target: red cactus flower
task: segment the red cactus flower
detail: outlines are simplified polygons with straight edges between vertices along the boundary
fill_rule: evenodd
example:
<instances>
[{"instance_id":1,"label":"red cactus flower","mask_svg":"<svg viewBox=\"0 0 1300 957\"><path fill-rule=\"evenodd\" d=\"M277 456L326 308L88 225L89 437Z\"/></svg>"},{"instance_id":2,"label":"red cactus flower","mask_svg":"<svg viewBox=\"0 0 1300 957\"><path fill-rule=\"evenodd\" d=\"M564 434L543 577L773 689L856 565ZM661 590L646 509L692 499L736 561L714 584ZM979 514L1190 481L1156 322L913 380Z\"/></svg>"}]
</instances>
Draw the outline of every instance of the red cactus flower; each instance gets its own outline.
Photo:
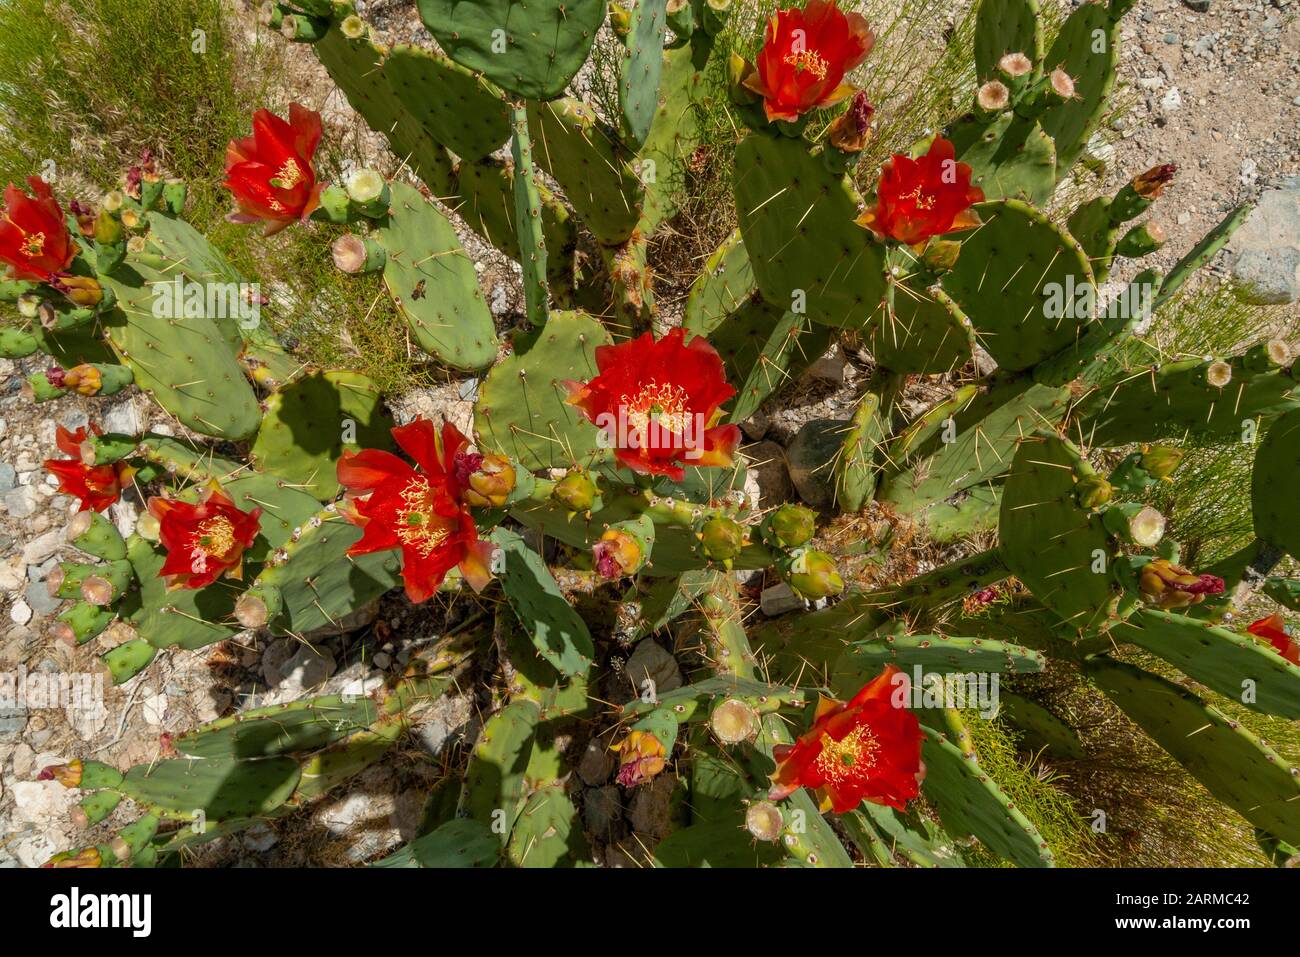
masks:
<instances>
[{"instance_id":1,"label":"red cactus flower","mask_svg":"<svg viewBox=\"0 0 1300 957\"><path fill-rule=\"evenodd\" d=\"M817 791L823 809L842 814L858 806L864 800L902 810L918 793L922 767L920 755L922 735L916 715L892 699L900 690L906 695L907 679L891 664L847 703L823 697L819 702L813 726L791 746L778 746L772 751L777 763L769 798L780 801L801 786Z\"/></svg>"},{"instance_id":2,"label":"red cactus flower","mask_svg":"<svg viewBox=\"0 0 1300 957\"><path fill-rule=\"evenodd\" d=\"M1247 629L1248 633L1268 641L1284 659L1294 664L1300 665L1300 644L1285 631L1285 622L1280 614L1275 614L1253 622Z\"/></svg>"},{"instance_id":3,"label":"red cactus flower","mask_svg":"<svg viewBox=\"0 0 1300 957\"><path fill-rule=\"evenodd\" d=\"M707 466L730 465L741 433L736 425L716 425L723 414L720 405L736 392L726 381L721 357L703 336L684 343L684 331L679 326L657 342L649 332L630 342L598 347L595 354L599 375L585 383L565 382L570 392L567 402L580 408L587 418L603 430L616 451L619 462L638 473L670 476L675 482L684 478L684 465Z\"/></svg>"},{"instance_id":4,"label":"red cactus flower","mask_svg":"<svg viewBox=\"0 0 1300 957\"><path fill-rule=\"evenodd\" d=\"M809 111L835 104L856 92L856 88L842 82L844 76L864 61L874 45L874 37L864 17L857 13L842 13L832 0L811 0L804 9L793 8L778 10L768 22L763 46L757 58L754 71L745 79L745 86L764 97L764 108L768 120L794 121Z\"/></svg>"},{"instance_id":5,"label":"red cactus flower","mask_svg":"<svg viewBox=\"0 0 1300 957\"><path fill-rule=\"evenodd\" d=\"M955 161L955 149L950 141L937 136L925 155L915 160L903 155L894 155L883 167L875 204L856 221L883 237L916 246L935 236L976 226L980 223L969 207L984 200L983 190L970 184L972 170L969 165Z\"/></svg>"},{"instance_id":6,"label":"red cactus flower","mask_svg":"<svg viewBox=\"0 0 1300 957\"><path fill-rule=\"evenodd\" d=\"M273 234L296 220L305 219L318 205L322 185L317 182L312 160L321 135L321 119L318 113L295 103L290 105L288 122L262 108L253 114L253 136L231 141L227 148L225 186L233 195L239 211L230 218L237 222L266 222L266 235Z\"/></svg>"},{"instance_id":7,"label":"red cactus flower","mask_svg":"<svg viewBox=\"0 0 1300 957\"><path fill-rule=\"evenodd\" d=\"M365 531L361 539L348 550L351 555L401 548L403 557L402 575L408 597L417 604L431 597L452 567L459 567L467 582L478 591L488 582L491 545L478 539L476 526L469 510L458 500L481 459L467 451L468 439L452 424L444 423L440 436L431 421L420 419L391 431L398 445L415 460L418 470L390 452L370 449L344 454L337 466L337 478L349 491L346 515Z\"/></svg>"},{"instance_id":8,"label":"red cactus flower","mask_svg":"<svg viewBox=\"0 0 1300 957\"><path fill-rule=\"evenodd\" d=\"M148 503L148 511L159 523L159 539L168 554L159 574L165 579L169 588L197 589L211 584L224 574L237 579L242 578L242 559L244 551L254 543L260 528L260 507L244 513L214 482L204 490L198 505L153 496Z\"/></svg>"},{"instance_id":9,"label":"red cactus flower","mask_svg":"<svg viewBox=\"0 0 1300 957\"><path fill-rule=\"evenodd\" d=\"M48 184L38 177L29 177L28 184L32 192L31 198L11 183L4 191L5 208L0 223L0 260L7 263L14 278L46 282L69 267L76 251L70 237L63 211L54 198Z\"/></svg>"},{"instance_id":10,"label":"red cactus flower","mask_svg":"<svg viewBox=\"0 0 1300 957\"><path fill-rule=\"evenodd\" d=\"M60 425L56 430L56 445L71 458L44 460L43 467L59 478L59 491L80 500L80 511L92 510L102 512L120 498L122 490L130 481L135 469L123 462L92 466L82 462L80 447L87 438L87 429L83 426L72 433ZM97 435L100 431L92 425L91 431Z\"/></svg>"}]
</instances>

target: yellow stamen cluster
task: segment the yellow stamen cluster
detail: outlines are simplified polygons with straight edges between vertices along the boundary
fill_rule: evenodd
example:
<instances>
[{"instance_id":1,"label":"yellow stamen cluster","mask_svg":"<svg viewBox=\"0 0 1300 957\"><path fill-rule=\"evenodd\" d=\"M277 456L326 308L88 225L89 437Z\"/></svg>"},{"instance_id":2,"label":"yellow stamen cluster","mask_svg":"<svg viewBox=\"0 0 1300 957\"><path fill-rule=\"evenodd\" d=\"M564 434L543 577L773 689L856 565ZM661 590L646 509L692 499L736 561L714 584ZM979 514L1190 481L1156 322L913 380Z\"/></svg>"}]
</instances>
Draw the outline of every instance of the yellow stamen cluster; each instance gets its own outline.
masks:
<instances>
[{"instance_id":1,"label":"yellow stamen cluster","mask_svg":"<svg viewBox=\"0 0 1300 957\"><path fill-rule=\"evenodd\" d=\"M46 241L46 237L44 232L25 234L23 247L25 255L29 258L34 258L41 255Z\"/></svg>"},{"instance_id":2,"label":"yellow stamen cluster","mask_svg":"<svg viewBox=\"0 0 1300 957\"><path fill-rule=\"evenodd\" d=\"M646 432L652 420L663 430L674 433L685 433L691 412L687 409L688 395L682 387L668 383L660 384L651 379L632 399L625 394L619 400L626 412L628 423L640 432Z\"/></svg>"},{"instance_id":3,"label":"yellow stamen cluster","mask_svg":"<svg viewBox=\"0 0 1300 957\"><path fill-rule=\"evenodd\" d=\"M201 522L191 542L194 549L208 556L218 557L228 554L235 544L233 524L222 515Z\"/></svg>"},{"instance_id":4,"label":"yellow stamen cluster","mask_svg":"<svg viewBox=\"0 0 1300 957\"><path fill-rule=\"evenodd\" d=\"M278 172L272 184L286 190L291 189L303 179L303 172L295 160L291 158L286 160Z\"/></svg>"},{"instance_id":5,"label":"yellow stamen cluster","mask_svg":"<svg viewBox=\"0 0 1300 957\"><path fill-rule=\"evenodd\" d=\"M820 736L822 749L814 763L817 770L831 783L837 783L843 780L861 775L863 771L874 767L880 746L866 725L860 725L838 742L834 740L827 734Z\"/></svg>"},{"instance_id":6,"label":"yellow stamen cluster","mask_svg":"<svg viewBox=\"0 0 1300 957\"><path fill-rule=\"evenodd\" d=\"M403 509L395 532L403 544L417 550L422 557L427 557L447 539L449 532L442 524L434 508L434 497L428 481L415 477L405 488L401 494Z\"/></svg>"},{"instance_id":7,"label":"yellow stamen cluster","mask_svg":"<svg viewBox=\"0 0 1300 957\"><path fill-rule=\"evenodd\" d=\"M911 200L919 209L928 210L933 208L935 204L935 197L927 193L922 194L922 188L919 184L914 190L909 193L901 195L899 199L906 200Z\"/></svg>"},{"instance_id":8,"label":"yellow stamen cluster","mask_svg":"<svg viewBox=\"0 0 1300 957\"><path fill-rule=\"evenodd\" d=\"M799 71L807 70L815 75L818 80L825 79L828 72L828 63L817 51L807 50L802 50L789 53L783 59L784 63L794 67Z\"/></svg>"}]
</instances>

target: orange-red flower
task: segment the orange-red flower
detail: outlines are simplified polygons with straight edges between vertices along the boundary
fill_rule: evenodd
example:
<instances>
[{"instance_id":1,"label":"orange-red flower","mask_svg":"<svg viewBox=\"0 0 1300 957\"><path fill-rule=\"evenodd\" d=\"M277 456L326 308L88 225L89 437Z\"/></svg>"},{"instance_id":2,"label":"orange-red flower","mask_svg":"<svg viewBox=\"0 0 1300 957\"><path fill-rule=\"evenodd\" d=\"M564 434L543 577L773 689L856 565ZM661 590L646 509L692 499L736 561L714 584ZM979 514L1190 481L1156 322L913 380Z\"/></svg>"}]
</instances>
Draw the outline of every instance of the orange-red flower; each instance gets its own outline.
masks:
<instances>
[{"instance_id":1,"label":"orange-red flower","mask_svg":"<svg viewBox=\"0 0 1300 957\"><path fill-rule=\"evenodd\" d=\"M603 430L620 463L641 474L667 475L675 481L683 479L685 466L729 466L741 433L736 425L717 425L723 414L720 405L736 392L726 381L723 363L715 349L701 336L684 343L685 333L679 326L657 342L649 332L630 342L598 347L594 353L599 374L586 383L565 382L570 392L567 402L580 408L590 421Z\"/></svg>"},{"instance_id":2,"label":"orange-red flower","mask_svg":"<svg viewBox=\"0 0 1300 957\"><path fill-rule=\"evenodd\" d=\"M791 746L778 746L772 751L777 763L769 798L780 801L801 786L817 792L823 809L842 814L858 806L864 800L902 810L919 793L920 757L922 734L917 717L904 706L894 704L898 688L906 692L906 678L891 664L847 703L823 697L819 701L813 726Z\"/></svg>"},{"instance_id":3,"label":"orange-red flower","mask_svg":"<svg viewBox=\"0 0 1300 957\"><path fill-rule=\"evenodd\" d=\"M842 13L832 0L811 0L804 9L795 8L778 10L768 22L763 46L757 58L754 71L744 80L747 87L764 98L764 108L768 120L794 121L809 111L835 104L856 92L856 88L842 82L844 75L862 63L874 46L874 37L865 19L858 13Z\"/></svg>"},{"instance_id":4,"label":"orange-red flower","mask_svg":"<svg viewBox=\"0 0 1300 957\"><path fill-rule=\"evenodd\" d=\"M1247 629L1248 633L1268 641L1283 658L1294 664L1300 665L1300 644L1285 632L1285 621L1280 614L1275 614L1253 622Z\"/></svg>"},{"instance_id":5,"label":"orange-red flower","mask_svg":"<svg viewBox=\"0 0 1300 957\"><path fill-rule=\"evenodd\" d=\"M233 195L239 211L230 218L237 222L265 221L268 236L297 220L305 219L318 205L322 185L317 182L312 160L321 135L321 119L318 113L295 103L290 105L288 122L262 108L253 114L253 136L229 142L227 149L225 185Z\"/></svg>"},{"instance_id":6,"label":"orange-red flower","mask_svg":"<svg viewBox=\"0 0 1300 957\"><path fill-rule=\"evenodd\" d=\"M87 430L84 426L71 433L60 425L56 430L56 445L71 458L45 460L42 467L58 477L60 492L79 498L81 511L90 510L101 512L119 499L123 488L128 483L135 470L124 462L120 462L95 466L86 465L81 458L80 446L87 438ZM99 430L92 425L91 431L97 435Z\"/></svg>"},{"instance_id":7,"label":"orange-red flower","mask_svg":"<svg viewBox=\"0 0 1300 957\"><path fill-rule=\"evenodd\" d=\"M153 496L148 503L148 511L159 523L159 539L168 554L159 574L170 588L197 589L211 584L224 574L237 579L242 577L242 559L244 551L254 543L260 528L260 507L244 513L214 482L203 491L198 505Z\"/></svg>"},{"instance_id":8,"label":"orange-red flower","mask_svg":"<svg viewBox=\"0 0 1300 957\"><path fill-rule=\"evenodd\" d=\"M349 491L348 518L365 530L361 539L348 550L351 555L401 548L403 557L402 573L407 595L414 602L424 602L437 590L452 567L459 567L466 581L478 591L488 582L491 545L478 539L474 519L459 499L483 457L467 451L468 441L453 424L445 423L440 434L429 420L421 419L391 430L396 443L420 466L418 470L390 452L372 449L344 454L337 466L337 478Z\"/></svg>"},{"instance_id":9,"label":"orange-red flower","mask_svg":"<svg viewBox=\"0 0 1300 957\"><path fill-rule=\"evenodd\" d=\"M904 155L894 155L883 167L875 204L856 221L881 236L911 245L920 245L931 237L976 226L980 223L969 207L984 200L983 190L971 185L971 166L955 161L955 149L950 141L937 136L924 156L914 160Z\"/></svg>"},{"instance_id":10,"label":"orange-red flower","mask_svg":"<svg viewBox=\"0 0 1300 957\"><path fill-rule=\"evenodd\" d=\"M0 223L0 260L8 264L14 278L47 282L68 268L77 251L70 237L64 213L53 196L48 184L38 177L29 177L28 184L32 192L31 198L13 184L7 186L4 193L5 208Z\"/></svg>"}]
</instances>

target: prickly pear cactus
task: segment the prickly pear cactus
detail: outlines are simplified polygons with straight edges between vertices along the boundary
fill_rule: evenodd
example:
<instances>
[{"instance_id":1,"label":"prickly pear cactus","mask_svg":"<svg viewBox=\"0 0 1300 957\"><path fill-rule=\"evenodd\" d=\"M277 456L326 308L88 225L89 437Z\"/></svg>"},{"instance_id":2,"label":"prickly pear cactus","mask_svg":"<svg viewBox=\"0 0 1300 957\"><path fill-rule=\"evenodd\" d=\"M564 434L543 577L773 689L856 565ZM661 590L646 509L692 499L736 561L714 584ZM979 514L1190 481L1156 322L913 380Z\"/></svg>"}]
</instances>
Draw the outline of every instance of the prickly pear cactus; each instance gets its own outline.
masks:
<instances>
[{"instance_id":1,"label":"prickly pear cactus","mask_svg":"<svg viewBox=\"0 0 1300 957\"><path fill-rule=\"evenodd\" d=\"M53 858L52 866L156 866L312 803L386 756L444 694L469 696L484 720L429 803L419 837L376 866L809 866L1049 866L1074 860L984 745L996 716L1053 760L1088 761L1088 736L1036 697L1035 674L1067 675L1147 734L1271 851L1300 844L1300 776L1236 714L1300 719L1300 650L1280 614L1242 628L1242 616L1266 599L1294 612L1300 536L1287 490L1300 460L1300 366L1277 338L1212 357L1191 342L1164 356L1141 333L1245 217L1235 213L1163 277L1138 263L1164 240L1143 216L1175 176L1158 165L1110 195L1091 196L1073 168L1107 110L1127 2L1084 3L1055 28L1033 0L980 0L974 14L974 96L912 149L873 169L861 161L874 110L856 84L875 40L863 16L826 0L779 11L756 28L723 0L418 2L438 49L383 44L349 1L266 2L260 20L312 49L353 108L393 149L395 178L364 168L325 183L315 161L322 118L296 103L285 118L259 110L251 138L231 142L225 174L237 221L320 236L320 256L348 275L377 274L401 324L390 331L437 369L472 375L473 414L401 421L375 382L351 370L304 367L256 314L261 295L185 217L185 187L146 161L95 205L61 208L42 182L6 195L3 355L26 361L25 393L36 403L140 389L176 422L168 434L58 433L64 457L45 464L81 506L66 535L86 560L64 562L47 580L60 609L53 635L100 658L115 684L133 683L171 656L258 634L305 641L370 625L381 602L475 609L441 636L411 644L404 673L375 688L239 709L166 740L162 760L122 770L84 758L42 773L85 793L76 813L88 843ZM1153 502L1193 443L1240 442L1254 442L1254 541L1209 568L1190 567ZM868 367L851 418L826 422L789 462L803 503L757 498L748 479L771 463L739 447L804 371L833 349ZM703 110L724 103L736 135L725 238L685 289L658 276L709 155ZM520 265L525 311L517 326L492 314L473 259L484 240ZM125 494L147 502L130 536L101 514ZM604 70L612 95L587 103L583 70ZM1100 283L1119 271L1137 276L1104 302ZM623 803L656 820L629 836Z\"/></svg>"}]
</instances>

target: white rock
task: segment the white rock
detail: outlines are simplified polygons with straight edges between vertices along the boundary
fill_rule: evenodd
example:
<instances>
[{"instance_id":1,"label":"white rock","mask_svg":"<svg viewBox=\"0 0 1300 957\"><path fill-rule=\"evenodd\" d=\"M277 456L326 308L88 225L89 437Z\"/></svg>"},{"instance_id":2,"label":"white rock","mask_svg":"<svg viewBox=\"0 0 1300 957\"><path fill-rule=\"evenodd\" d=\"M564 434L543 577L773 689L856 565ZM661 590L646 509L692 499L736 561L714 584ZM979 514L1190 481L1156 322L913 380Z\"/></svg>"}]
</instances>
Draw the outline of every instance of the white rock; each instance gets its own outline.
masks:
<instances>
[{"instance_id":1,"label":"white rock","mask_svg":"<svg viewBox=\"0 0 1300 957\"><path fill-rule=\"evenodd\" d=\"M760 609L766 616L773 617L791 611L803 609L805 605L804 600L795 594L788 584L782 582L763 589L760 598Z\"/></svg>"},{"instance_id":2,"label":"white rock","mask_svg":"<svg viewBox=\"0 0 1300 957\"><path fill-rule=\"evenodd\" d=\"M13 820L33 824L44 830L63 830L68 821L68 815L73 804L77 803L78 796L75 790L65 788L55 780L43 781L16 781L10 789L14 799Z\"/></svg>"},{"instance_id":3,"label":"white rock","mask_svg":"<svg viewBox=\"0 0 1300 957\"><path fill-rule=\"evenodd\" d=\"M41 535L27 543L24 547L22 553L22 561L28 565L40 565L55 554L64 541L62 528Z\"/></svg>"},{"instance_id":4,"label":"white rock","mask_svg":"<svg viewBox=\"0 0 1300 957\"><path fill-rule=\"evenodd\" d=\"M147 723L154 726L161 726L163 722L168 705L168 697L164 694L157 694L144 699L142 703L142 714Z\"/></svg>"},{"instance_id":5,"label":"white rock","mask_svg":"<svg viewBox=\"0 0 1300 957\"><path fill-rule=\"evenodd\" d=\"M22 599L18 599L12 606L10 610L10 617L13 622L19 625L25 625L33 618L33 612L30 606Z\"/></svg>"},{"instance_id":6,"label":"white rock","mask_svg":"<svg viewBox=\"0 0 1300 957\"><path fill-rule=\"evenodd\" d=\"M1168 112L1177 112L1183 105L1181 94L1177 87L1171 87L1160 100L1160 106L1163 111Z\"/></svg>"}]
</instances>

